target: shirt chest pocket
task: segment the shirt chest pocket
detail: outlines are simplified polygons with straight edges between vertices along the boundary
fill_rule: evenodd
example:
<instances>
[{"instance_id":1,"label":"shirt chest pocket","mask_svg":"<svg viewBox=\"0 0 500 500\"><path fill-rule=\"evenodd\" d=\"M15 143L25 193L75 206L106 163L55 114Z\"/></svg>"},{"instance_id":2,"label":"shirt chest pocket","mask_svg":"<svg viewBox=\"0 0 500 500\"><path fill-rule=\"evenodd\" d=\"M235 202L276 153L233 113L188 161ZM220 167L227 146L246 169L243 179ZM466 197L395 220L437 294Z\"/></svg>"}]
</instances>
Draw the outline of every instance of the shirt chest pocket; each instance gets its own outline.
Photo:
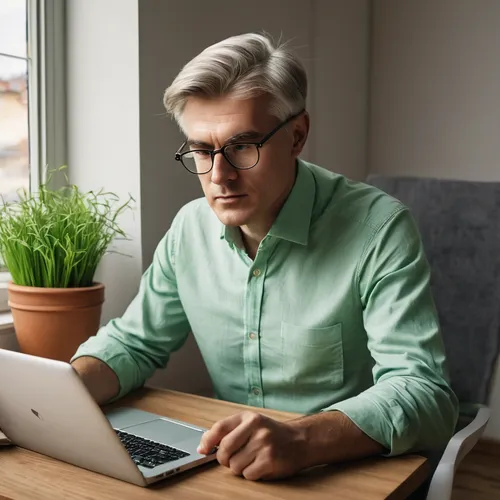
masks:
<instances>
[{"instance_id":1,"label":"shirt chest pocket","mask_svg":"<svg viewBox=\"0 0 500 500\"><path fill-rule=\"evenodd\" d=\"M342 386L344 377L342 334L342 324L338 323L332 326L320 328L308 328L291 324L286 322L281 322L282 370L283 383L295 386L301 393L309 390L334 389Z\"/></svg>"}]
</instances>

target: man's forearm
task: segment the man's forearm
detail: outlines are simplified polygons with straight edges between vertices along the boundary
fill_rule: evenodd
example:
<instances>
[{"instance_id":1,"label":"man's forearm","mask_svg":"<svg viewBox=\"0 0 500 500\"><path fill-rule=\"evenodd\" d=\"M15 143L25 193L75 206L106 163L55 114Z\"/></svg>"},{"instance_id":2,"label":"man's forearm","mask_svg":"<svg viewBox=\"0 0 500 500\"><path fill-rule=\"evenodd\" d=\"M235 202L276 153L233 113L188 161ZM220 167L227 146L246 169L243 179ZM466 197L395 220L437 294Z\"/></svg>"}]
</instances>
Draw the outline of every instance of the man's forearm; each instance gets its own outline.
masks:
<instances>
[{"instance_id":1,"label":"man's forearm","mask_svg":"<svg viewBox=\"0 0 500 500\"><path fill-rule=\"evenodd\" d=\"M386 451L382 445L371 438L359 429L349 418L339 411L329 411L323 413L312 415L293 420L288 423L301 429L304 434L305 449L303 455L303 468L308 468L313 466L346 461L380 454Z\"/></svg>"},{"instance_id":2,"label":"man's forearm","mask_svg":"<svg viewBox=\"0 0 500 500\"><path fill-rule=\"evenodd\" d=\"M114 397L119 393L120 387L119 379L113 370L103 362L96 358L88 356L83 356L73 361L72 365L81 378L92 396L98 404L102 404Z\"/></svg>"}]
</instances>

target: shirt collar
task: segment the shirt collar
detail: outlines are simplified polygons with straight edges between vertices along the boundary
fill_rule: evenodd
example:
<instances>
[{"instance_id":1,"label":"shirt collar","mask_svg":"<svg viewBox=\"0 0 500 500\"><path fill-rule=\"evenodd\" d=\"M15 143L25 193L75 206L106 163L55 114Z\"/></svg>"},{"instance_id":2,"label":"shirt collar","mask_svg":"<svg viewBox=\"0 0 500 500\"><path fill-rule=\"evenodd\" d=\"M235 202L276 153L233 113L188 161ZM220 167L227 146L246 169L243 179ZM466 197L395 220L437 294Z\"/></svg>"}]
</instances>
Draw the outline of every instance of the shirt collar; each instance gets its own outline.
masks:
<instances>
[{"instance_id":1,"label":"shirt collar","mask_svg":"<svg viewBox=\"0 0 500 500\"><path fill-rule=\"evenodd\" d=\"M293 187L290 193L269 232L269 236L278 238L306 246L308 241L316 190L313 174L303 161L299 159L297 163L297 176ZM222 225L220 238L225 239L232 246L234 245L241 246L241 237L240 233L236 227Z\"/></svg>"}]
</instances>

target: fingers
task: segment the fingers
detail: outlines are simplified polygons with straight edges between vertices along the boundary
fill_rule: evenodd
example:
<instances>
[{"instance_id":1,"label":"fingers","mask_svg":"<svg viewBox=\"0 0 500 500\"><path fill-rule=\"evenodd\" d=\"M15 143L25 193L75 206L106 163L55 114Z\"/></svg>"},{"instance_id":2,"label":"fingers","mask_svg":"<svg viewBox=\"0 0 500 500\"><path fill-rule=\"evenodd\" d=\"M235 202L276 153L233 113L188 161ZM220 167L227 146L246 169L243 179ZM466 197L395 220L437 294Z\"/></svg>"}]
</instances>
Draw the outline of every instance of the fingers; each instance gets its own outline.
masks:
<instances>
[{"instance_id":1,"label":"fingers","mask_svg":"<svg viewBox=\"0 0 500 500\"><path fill-rule=\"evenodd\" d=\"M244 449L234 455L230 458L228 467L234 475L239 476L243 475L243 471L247 469L256 459L256 453L250 453L249 450Z\"/></svg>"},{"instance_id":2,"label":"fingers","mask_svg":"<svg viewBox=\"0 0 500 500\"><path fill-rule=\"evenodd\" d=\"M251 462L242 470L241 475L246 479L252 481L256 481L261 479L265 479L271 476L268 465L264 464L263 461L257 458Z\"/></svg>"},{"instance_id":3,"label":"fingers","mask_svg":"<svg viewBox=\"0 0 500 500\"><path fill-rule=\"evenodd\" d=\"M231 457L244 447L252 435L253 429L248 423L243 421L239 426L221 440L217 454L217 459L220 464L230 468L229 462Z\"/></svg>"},{"instance_id":4,"label":"fingers","mask_svg":"<svg viewBox=\"0 0 500 500\"><path fill-rule=\"evenodd\" d=\"M199 453L207 454L213 447L218 446L217 459L220 464L229 468L236 475L241 475L250 480L267 479L273 477L277 466L274 450L276 437L270 427L270 422L268 418L253 412L243 412L217 422L203 436L198 449Z\"/></svg>"},{"instance_id":5,"label":"fingers","mask_svg":"<svg viewBox=\"0 0 500 500\"><path fill-rule=\"evenodd\" d=\"M275 467L273 463L264 456L260 456L258 449L245 448L231 457L229 463L230 470L236 475L242 476L248 480L254 481L273 478Z\"/></svg>"},{"instance_id":6,"label":"fingers","mask_svg":"<svg viewBox=\"0 0 500 500\"><path fill-rule=\"evenodd\" d=\"M211 427L211 429L204 433L201 439L200 444L197 450L199 454L208 454L214 447L219 446L222 439L240 425L242 420L242 413L238 413L217 422Z\"/></svg>"}]
</instances>

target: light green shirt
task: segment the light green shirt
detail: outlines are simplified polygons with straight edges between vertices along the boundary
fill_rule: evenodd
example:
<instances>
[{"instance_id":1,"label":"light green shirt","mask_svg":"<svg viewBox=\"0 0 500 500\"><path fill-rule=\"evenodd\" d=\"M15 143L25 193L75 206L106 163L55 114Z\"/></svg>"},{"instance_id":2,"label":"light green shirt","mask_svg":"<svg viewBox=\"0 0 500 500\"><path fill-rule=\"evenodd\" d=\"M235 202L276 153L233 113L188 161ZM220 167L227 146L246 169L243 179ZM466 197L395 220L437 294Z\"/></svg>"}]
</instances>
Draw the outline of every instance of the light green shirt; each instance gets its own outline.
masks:
<instances>
[{"instance_id":1,"label":"light green shirt","mask_svg":"<svg viewBox=\"0 0 500 500\"><path fill-rule=\"evenodd\" d=\"M443 447L454 431L459 405L448 383L443 344L429 284L430 273L416 226L406 206L373 187L352 181L314 165L299 160L296 183L268 235L263 239L253 262L246 253L238 229L223 226L204 199L195 200L182 208L155 252L153 262L142 277L139 293L122 317L111 321L79 348L74 358L87 355L101 359L117 373L121 387L119 397L142 384L156 369L165 366L171 353L180 348L192 331L209 371L217 398L248 405L304 413L337 409L345 414L368 435L386 447L389 455Z\"/></svg>"}]
</instances>

